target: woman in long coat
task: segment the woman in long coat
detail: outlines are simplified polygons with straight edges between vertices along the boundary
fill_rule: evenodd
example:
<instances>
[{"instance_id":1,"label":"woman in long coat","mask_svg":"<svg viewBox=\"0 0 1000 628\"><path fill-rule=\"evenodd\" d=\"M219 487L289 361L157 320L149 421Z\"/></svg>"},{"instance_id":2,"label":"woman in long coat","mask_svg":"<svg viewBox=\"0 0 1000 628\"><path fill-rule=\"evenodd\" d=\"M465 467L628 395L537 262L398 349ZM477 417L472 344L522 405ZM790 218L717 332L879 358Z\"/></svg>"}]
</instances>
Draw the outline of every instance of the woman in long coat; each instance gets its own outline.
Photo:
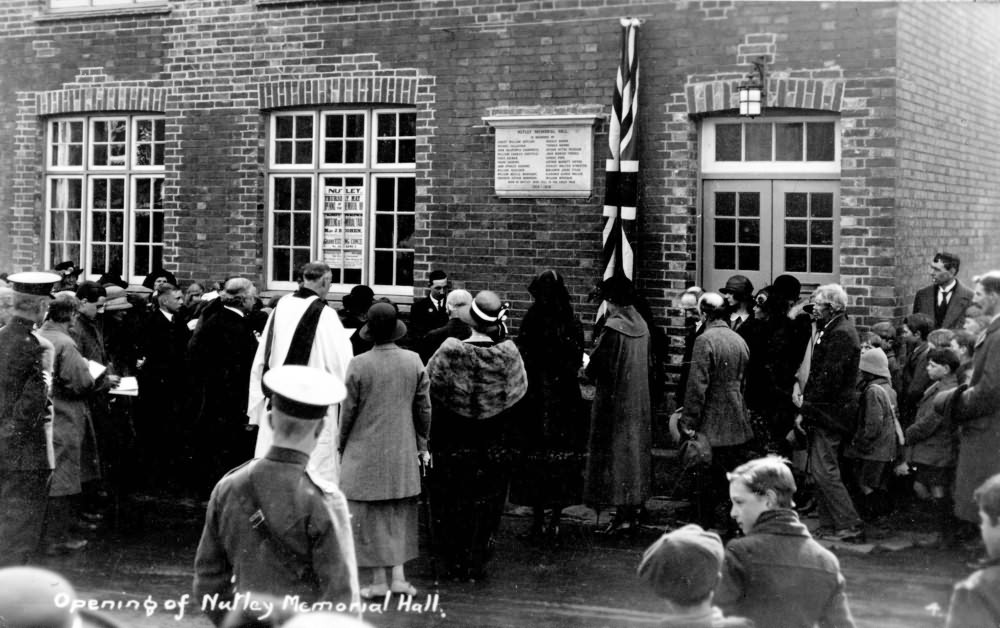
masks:
<instances>
[{"instance_id":1,"label":"woman in long coat","mask_svg":"<svg viewBox=\"0 0 1000 628\"><path fill-rule=\"evenodd\" d=\"M360 332L362 339L375 343L372 349L352 359L348 367L346 380L347 394L341 410L340 448L342 453L340 488L348 499L358 567L372 571L370 586L361 587L361 596L367 598L382 598L388 591L413 596L417 591L405 580L404 563L418 556L418 496L421 490L419 466L427 463L431 416L428 378L418 354L398 347L395 342L406 334L406 326L397 319L395 307L387 303L375 303L368 311L368 321ZM392 571L391 583L387 585L385 570L389 566Z\"/></svg>"},{"instance_id":2,"label":"woman in long coat","mask_svg":"<svg viewBox=\"0 0 1000 628\"><path fill-rule=\"evenodd\" d=\"M615 518L603 532L610 533L620 530L634 530L643 505L650 494L651 478L651 430L652 412L649 375L651 364L651 339L647 324L633 306L634 294L631 282L624 278L614 277L602 283L601 296L608 304L608 315L585 372L597 385L592 409L585 482L584 501L599 512L602 506L612 504L616 506Z\"/></svg>"},{"instance_id":3,"label":"woman in long coat","mask_svg":"<svg viewBox=\"0 0 1000 628\"><path fill-rule=\"evenodd\" d=\"M519 457L515 464L511 490L511 502L533 506L534 518L531 533L557 535L562 508L578 502L582 487L582 470L588 422L585 417L577 375L582 361L583 343L582 325L575 315L562 277L553 270L546 270L532 281L528 289L534 300L524 317L516 343L523 359L528 379L527 395L518 409L517 426ZM552 508L551 525L544 529L545 508Z\"/></svg>"},{"instance_id":4,"label":"woman in long coat","mask_svg":"<svg viewBox=\"0 0 1000 628\"><path fill-rule=\"evenodd\" d=\"M95 388L95 380L90 372L87 360L81 355L69 333L69 327L79 307L76 297L66 296L51 302L47 319L40 329L40 334L55 346L51 397L54 411L53 434L55 465L49 489L49 501L46 532L47 552L54 553L76 550L86 545L86 540L69 538L70 527L76 515L77 498L82 492L82 461L85 451L97 451L94 447L84 448L85 438L93 438L88 398Z\"/></svg>"},{"instance_id":5,"label":"woman in long coat","mask_svg":"<svg viewBox=\"0 0 1000 628\"><path fill-rule=\"evenodd\" d=\"M470 308L473 330L468 339L447 338L429 361L427 367L434 413L434 437L431 444L434 461L431 490L436 536L441 542L436 549L445 562L449 576L460 579L476 579L484 575L502 515L510 477L511 453L506 439L514 407L526 394L527 380L522 359L514 343L508 340L498 342L491 337L499 331L505 313L498 295L484 290L476 295Z\"/></svg>"}]
</instances>

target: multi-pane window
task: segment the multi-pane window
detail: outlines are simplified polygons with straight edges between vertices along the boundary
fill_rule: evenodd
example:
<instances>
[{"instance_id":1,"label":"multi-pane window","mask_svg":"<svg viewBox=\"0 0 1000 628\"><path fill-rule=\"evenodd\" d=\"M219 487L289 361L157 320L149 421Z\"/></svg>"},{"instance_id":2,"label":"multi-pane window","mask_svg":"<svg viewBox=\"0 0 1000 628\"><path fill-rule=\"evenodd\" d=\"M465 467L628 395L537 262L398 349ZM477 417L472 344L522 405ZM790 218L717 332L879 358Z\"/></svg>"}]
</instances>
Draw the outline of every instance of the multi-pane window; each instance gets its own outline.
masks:
<instances>
[{"instance_id":1,"label":"multi-pane window","mask_svg":"<svg viewBox=\"0 0 1000 628\"><path fill-rule=\"evenodd\" d=\"M769 162L774 161L833 161L835 154L834 132L835 126L833 122L757 122L718 124L715 128L715 161Z\"/></svg>"},{"instance_id":2,"label":"multi-pane window","mask_svg":"<svg viewBox=\"0 0 1000 628\"><path fill-rule=\"evenodd\" d=\"M333 270L334 290L349 290L352 285L365 284L389 294L408 294L412 286L415 218L416 112L412 109L353 109L314 111L285 111L272 114L269 127L268 284L272 289L292 288L296 268L316 258L325 261Z\"/></svg>"},{"instance_id":3,"label":"multi-pane window","mask_svg":"<svg viewBox=\"0 0 1000 628\"><path fill-rule=\"evenodd\" d=\"M146 274L162 265L164 243L163 234L164 216L162 192L164 167L165 123L163 117L139 115L113 115L81 118L54 118L47 121L46 181L47 261L50 266L66 260L80 263L91 277L114 272L131 281L141 280Z\"/></svg>"},{"instance_id":4,"label":"multi-pane window","mask_svg":"<svg viewBox=\"0 0 1000 628\"><path fill-rule=\"evenodd\" d=\"M834 268L833 252L834 242L834 217L833 194L820 192L790 192L785 194L785 222L784 263L786 271L798 273L832 273Z\"/></svg>"},{"instance_id":5,"label":"multi-pane window","mask_svg":"<svg viewBox=\"0 0 1000 628\"><path fill-rule=\"evenodd\" d=\"M728 269L759 270L761 259L761 212L760 193L751 191L741 192L716 192L715 204L715 225L714 264L716 268Z\"/></svg>"}]
</instances>

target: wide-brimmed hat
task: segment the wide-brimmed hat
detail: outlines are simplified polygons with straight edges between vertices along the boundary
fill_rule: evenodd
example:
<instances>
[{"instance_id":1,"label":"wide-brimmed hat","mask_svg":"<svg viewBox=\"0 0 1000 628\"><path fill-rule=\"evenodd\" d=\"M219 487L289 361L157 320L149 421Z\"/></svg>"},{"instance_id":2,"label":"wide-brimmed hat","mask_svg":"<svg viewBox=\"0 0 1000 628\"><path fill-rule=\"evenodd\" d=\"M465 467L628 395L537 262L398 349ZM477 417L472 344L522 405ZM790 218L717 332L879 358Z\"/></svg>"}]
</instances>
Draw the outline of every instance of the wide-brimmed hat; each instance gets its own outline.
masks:
<instances>
[{"instance_id":1,"label":"wide-brimmed hat","mask_svg":"<svg viewBox=\"0 0 1000 628\"><path fill-rule=\"evenodd\" d=\"M115 285L105 285L106 292L105 311L109 311L126 310L132 308L132 304L128 301L125 289Z\"/></svg>"},{"instance_id":2,"label":"wide-brimmed hat","mask_svg":"<svg viewBox=\"0 0 1000 628\"><path fill-rule=\"evenodd\" d=\"M362 339L378 343L392 342L401 338L406 334L407 329L405 324L398 319L398 315L395 307L388 303L379 302L372 305L367 311L367 321L358 333Z\"/></svg>"}]
</instances>

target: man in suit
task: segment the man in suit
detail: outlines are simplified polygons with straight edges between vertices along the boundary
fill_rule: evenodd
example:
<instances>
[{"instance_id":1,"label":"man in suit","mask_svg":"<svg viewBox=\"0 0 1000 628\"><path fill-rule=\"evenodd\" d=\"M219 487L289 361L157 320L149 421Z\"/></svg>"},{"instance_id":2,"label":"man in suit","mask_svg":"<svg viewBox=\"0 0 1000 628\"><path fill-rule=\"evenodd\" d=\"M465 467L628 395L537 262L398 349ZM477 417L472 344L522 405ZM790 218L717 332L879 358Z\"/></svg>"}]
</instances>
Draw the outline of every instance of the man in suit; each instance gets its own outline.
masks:
<instances>
[{"instance_id":1,"label":"man in suit","mask_svg":"<svg viewBox=\"0 0 1000 628\"><path fill-rule=\"evenodd\" d=\"M700 505L703 527L713 527L717 523L714 519L714 508L725 501L728 493L727 473L747 460L746 446L753 436L744 400L744 380L749 360L749 353L745 340L728 326L729 310L723 296L717 293L706 293L699 299L699 310L704 321L704 331L695 338L691 364L684 397L685 402L680 423L683 429L704 433L712 447L712 473L710 489L700 493L706 501Z\"/></svg>"},{"instance_id":2,"label":"man in suit","mask_svg":"<svg viewBox=\"0 0 1000 628\"><path fill-rule=\"evenodd\" d=\"M429 331L418 345L419 353L425 365L446 339L452 337L462 340L468 338L471 334L469 311L472 301L472 296L467 290L459 289L448 293L446 300L446 308L449 317L445 325Z\"/></svg>"},{"instance_id":3,"label":"man in suit","mask_svg":"<svg viewBox=\"0 0 1000 628\"><path fill-rule=\"evenodd\" d=\"M151 462L149 479L152 486L159 488L177 484L176 470L169 467L180 458L179 453L185 445L182 430L177 429L178 419L184 416L181 403L185 381L185 353L190 332L179 313L183 303L182 291L169 283L160 283L152 297L157 309L148 314L142 326L139 341L139 412L136 418L135 428L142 453Z\"/></svg>"},{"instance_id":4,"label":"man in suit","mask_svg":"<svg viewBox=\"0 0 1000 628\"><path fill-rule=\"evenodd\" d=\"M979 523L978 508L972 497L976 488L988 478L1000 472L1000 412L1000 270L994 270L976 278L975 303L991 321L985 333L975 346L973 372L968 388L961 393L955 413L959 427L959 456L956 470L955 511L959 518L972 523Z\"/></svg>"},{"instance_id":5,"label":"man in suit","mask_svg":"<svg viewBox=\"0 0 1000 628\"><path fill-rule=\"evenodd\" d=\"M342 380L326 371L302 365L278 365L263 376L263 382L272 392L272 406L265 417L273 430L273 444L262 459L253 460L227 474L213 489L195 559L194 595L197 600L216 599L220 602L201 605L215 625L220 625L236 595L259 594L278 596L297 596L302 603L344 604L356 616L360 603L355 552L346 499L334 483L328 482L306 468L324 426L329 406L342 400L347 392Z\"/></svg>"},{"instance_id":6,"label":"man in suit","mask_svg":"<svg viewBox=\"0 0 1000 628\"><path fill-rule=\"evenodd\" d=\"M839 459L843 442L853 436L857 409L857 383L860 353L859 337L854 325L847 317L847 294L839 284L826 284L818 287L811 296L812 316L818 329L810 362L810 371L802 396L797 401L802 410L804 426L809 429L810 470L817 489L820 527L815 536L846 542L857 542L863 539L862 522L842 480Z\"/></svg>"},{"instance_id":7,"label":"man in suit","mask_svg":"<svg viewBox=\"0 0 1000 628\"><path fill-rule=\"evenodd\" d=\"M926 314L934 320L934 328L961 329L964 323L965 311L973 302L973 291L963 285L956 279L960 266L960 260L958 256L944 251L935 255L931 264L931 275L933 284L918 291L914 301L913 312Z\"/></svg>"},{"instance_id":8,"label":"man in suit","mask_svg":"<svg viewBox=\"0 0 1000 628\"><path fill-rule=\"evenodd\" d=\"M20 273L9 276L14 292L14 299L10 322L0 330L0 417L0 566L25 564L38 547L45 511L48 481L51 469L47 453L45 425L49 420L46 385L43 373L43 347L31 330L44 319L50 291L60 278L55 273Z\"/></svg>"},{"instance_id":9,"label":"man in suit","mask_svg":"<svg viewBox=\"0 0 1000 628\"><path fill-rule=\"evenodd\" d=\"M258 342L248 318L256 300L256 290L250 279L232 278L227 281L219 297L211 302L203 312L201 325L197 327L188 345L187 361L191 384L190 397L194 403L192 410L194 422L190 441L196 443L197 470L201 487L207 492L224 473L253 456L254 433L247 429L248 380Z\"/></svg>"},{"instance_id":10,"label":"man in suit","mask_svg":"<svg viewBox=\"0 0 1000 628\"><path fill-rule=\"evenodd\" d=\"M449 283L447 275L443 270L434 270L429 274L428 295L424 298L415 302L411 307L410 316L411 338L418 343L429 331L444 326L448 321L448 315L445 304L445 299L448 293Z\"/></svg>"}]
</instances>

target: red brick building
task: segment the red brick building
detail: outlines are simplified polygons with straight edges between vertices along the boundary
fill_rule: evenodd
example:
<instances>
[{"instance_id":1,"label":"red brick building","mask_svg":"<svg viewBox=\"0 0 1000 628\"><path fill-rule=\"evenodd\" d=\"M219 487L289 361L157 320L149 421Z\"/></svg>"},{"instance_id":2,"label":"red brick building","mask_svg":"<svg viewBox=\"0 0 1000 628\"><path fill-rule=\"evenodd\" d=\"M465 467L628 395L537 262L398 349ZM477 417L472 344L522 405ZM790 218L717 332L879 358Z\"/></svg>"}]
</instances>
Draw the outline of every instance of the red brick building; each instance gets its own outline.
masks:
<instances>
[{"instance_id":1,"label":"red brick building","mask_svg":"<svg viewBox=\"0 0 1000 628\"><path fill-rule=\"evenodd\" d=\"M862 323L906 314L915 290L926 283L928 255L943 248L963 256L962 278L1000 264L1000 251L987 239L1000 229L1000 5L964 3L737 2L722 0L664 2L428 0L5 0L0 22L0 269L12 271L79 259L93 277L116 265L134 283L160 262L183 281L243 274L272 292L290 289L292 267L305 260L325 257L337 270L335 293L361 282L403 304L422 293L429 268L446 268L458 286L496 289L524 309L530 277L550 266L566 275L582 315L593 314L584 297L601 270L602 205L609 111L620 48L620 16L640 18L638 282L665 326L678 324L672 297L693 282L717 289L731 273L744 272L760 287L782 272L794 272L807 284L834 280L846 285ZM591 143L592 189L576 196L498 195L495 190L496 118L533 118L581 121ZM764 116L737 118L735 88L762 56L766 78Z\"/></svg>"}]
</instances>

